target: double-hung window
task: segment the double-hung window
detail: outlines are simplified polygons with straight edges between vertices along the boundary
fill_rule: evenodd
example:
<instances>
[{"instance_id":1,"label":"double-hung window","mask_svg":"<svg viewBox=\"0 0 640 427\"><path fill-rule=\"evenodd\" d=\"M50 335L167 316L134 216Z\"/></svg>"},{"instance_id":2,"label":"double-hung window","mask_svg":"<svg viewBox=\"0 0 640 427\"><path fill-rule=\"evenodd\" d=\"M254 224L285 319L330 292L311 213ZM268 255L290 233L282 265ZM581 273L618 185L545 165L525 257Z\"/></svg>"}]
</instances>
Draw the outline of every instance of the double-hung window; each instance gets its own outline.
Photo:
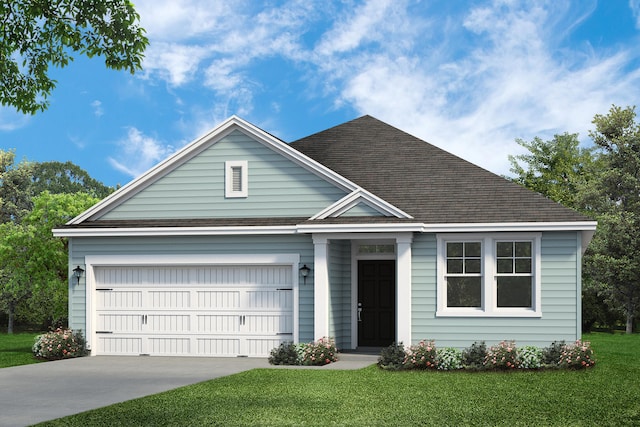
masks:
<instances>
[{"instance_id":1,"label":"double-hung window","mask_svg":"<svg viewBox=\"0 0 640 427\"><path fill-rule=\"evenodd\" d=\"M437 316L494 316L537 317L541 316L540 298L541 293L540 274L540 234L527 233L514 235L496 234L492 235L468 234L448 234L438 235L438 265Z\"/></svg>"}]
</instances>

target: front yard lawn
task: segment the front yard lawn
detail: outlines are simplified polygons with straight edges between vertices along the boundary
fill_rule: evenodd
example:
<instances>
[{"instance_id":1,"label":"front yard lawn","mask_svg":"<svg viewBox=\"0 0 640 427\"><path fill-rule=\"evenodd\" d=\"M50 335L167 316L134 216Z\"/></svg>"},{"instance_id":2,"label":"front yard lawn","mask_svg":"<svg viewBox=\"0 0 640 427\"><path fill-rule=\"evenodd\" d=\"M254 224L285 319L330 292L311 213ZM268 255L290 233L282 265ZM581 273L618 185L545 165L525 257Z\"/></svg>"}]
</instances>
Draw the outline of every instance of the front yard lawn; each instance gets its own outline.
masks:
<instances>
[{"instance_id":1,"label":"front yard lawn","mask_svg":"<svg viewBox=\"0 0 640 427\"><path fill-rule=\"evenodd\" d=\"M0 334L0 368L36 363L40 362L32 355L32 347L35 341L35 337L39 335L39 333L20 333L8 335L3 333L4 334Z\"/></svg>"},{"instance_id":2,"label":"front yard lawn","mask_svg":"<svg viewBox=\"0 0 640 427\"><path fill-rule=\"evenodd\" d=\"M596 367L586 371L447 372L421 371L388 372L374 366L357 371L259 369L119 404L42 424L49 426L145 426L258 425L262 426L289 425L387 425L391 426L408 425L586 425L611 426L640 425L640 335L592 334L583 338L591 341L598 361Z\"/></svg>"}]
</instances>

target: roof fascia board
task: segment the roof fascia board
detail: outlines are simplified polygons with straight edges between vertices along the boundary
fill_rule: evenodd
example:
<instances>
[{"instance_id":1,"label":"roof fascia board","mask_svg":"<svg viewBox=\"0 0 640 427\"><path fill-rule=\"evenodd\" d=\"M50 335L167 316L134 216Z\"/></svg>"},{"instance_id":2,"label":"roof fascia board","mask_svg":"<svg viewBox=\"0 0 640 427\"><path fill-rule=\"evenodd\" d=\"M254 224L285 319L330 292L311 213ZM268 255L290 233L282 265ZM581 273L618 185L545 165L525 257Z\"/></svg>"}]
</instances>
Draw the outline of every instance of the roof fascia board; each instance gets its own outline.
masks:
<instances>
[{"instance_id":1,"label":"roof fascia board","mask_svg":"<svg viewBox=\"0 0 640 427\"><path fill-rule=\"evenodd\" d=\"M448 232L515 232L538 231L576 231L595 230L597 225L597 221L583 221L579 222L534 222L512 223L471 223L449 224L424 224L423 232L433 232L437 233Z\"/></svg>"},{"instance_id":2,"label":"roof fascia board","mask_svg":"<svg viewBox=\"0 0 640 427\"><path fill-rule=\"evenodd\" d=\"M147 236L198 236L221 235L268 235L297 234L296 226L291 225L289 226L269 226L261 227L257 226L235 227L151 227L129 228L109 228L89 229L85 228L53 229L53 235L57 237L124 237Z\"/></svg>"}]
</instances>

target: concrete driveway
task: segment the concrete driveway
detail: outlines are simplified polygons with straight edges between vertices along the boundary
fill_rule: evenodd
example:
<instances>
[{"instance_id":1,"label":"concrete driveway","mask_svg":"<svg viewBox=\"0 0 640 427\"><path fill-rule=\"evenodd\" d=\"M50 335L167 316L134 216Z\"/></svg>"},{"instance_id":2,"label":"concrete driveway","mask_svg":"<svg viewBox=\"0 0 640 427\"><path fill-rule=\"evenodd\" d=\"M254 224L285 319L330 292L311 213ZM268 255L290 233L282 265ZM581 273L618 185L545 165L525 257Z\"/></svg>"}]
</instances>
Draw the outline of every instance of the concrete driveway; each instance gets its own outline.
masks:
<instances>
[{"instance_id":1,"label":"concrete driveway","mask_svg":"<svg viewBox=\"0 0 640 427\"><path fill-rule=\"evenodd\" d=\"M0 427L25 426L74 414L101 407L256 368L271 368L266 358L124 357L95 356L0 369ZM338 362L318 369L358 369L376 362L377 357L369 355L341 354Z\"/></svg>"}]
</instances>

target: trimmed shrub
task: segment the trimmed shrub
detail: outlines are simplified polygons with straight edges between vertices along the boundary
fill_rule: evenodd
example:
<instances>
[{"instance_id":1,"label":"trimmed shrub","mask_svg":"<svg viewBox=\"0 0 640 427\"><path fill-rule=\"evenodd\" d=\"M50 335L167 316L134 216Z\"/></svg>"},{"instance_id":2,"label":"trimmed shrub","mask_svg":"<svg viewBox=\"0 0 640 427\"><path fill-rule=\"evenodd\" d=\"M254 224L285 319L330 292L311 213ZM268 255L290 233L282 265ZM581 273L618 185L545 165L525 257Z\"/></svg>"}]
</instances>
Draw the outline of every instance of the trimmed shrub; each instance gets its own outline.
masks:
<instances>
[{"instance_id":1,"label":"trimmed shrub","mask_svg":"<svg viewBox=\"0 0 640 427\"><path fill-rule=\"evenodd\" d=\"M457 370L463 368L463 352L455 348L440 348L436 350L437 356L436 364L438 370Z\"/></svg>"},{"instance_id":2,"label":"trimmed shrub","mask_svg":"<svg viewBox=\"0 0 640 427\"><path fill-rule=\"evenodd\" d=\"M435 369L437 365L436 357L437 355L437 351L433 340L427 341L423 340L416 345L411 346L407 349L404 364L405 368L410 369Z\"/></svg>"},{"instance_id":3,"label":"trimmed shrub","mask_svg":"<svg viewBox=\"0 0 640 427\"><path fill-rule=\"evenodd\" d=\"M485 368L492 369L507 370L516 368L517 364L517 349L514 341L503 341L496 345L489 348L484 364Z\"/></svg>"},{"instance_id":4,"label":"trimmed shrub","mask_svg":"<svg viewBox=\"0 0 640 427\"><path fill-rule=\"evenodd\" d=\"M302 364L320 366L335 362L338 360L336 346L334 340L328 337L324 337L316 341L305 345L303 349Z\"/></svg>"},{"instance_id":5,"label":"trimmed shrub","mask_svg":"<svg viewBox=\"0 0 640 427\"><path fill-rule=\"evenodd\" d=\"M400 370L404 368L404 363L406 355L404 346L401 341L400 343L394 343L389 346L382 349L377 364L380 368L388 370Z\"/></svg>"},{"instance_id":6,"label":"trimmed shrub","mask_svg":"<svg viewBox=\"0 0 640 427\"><path fill-rule=\"evenodd\" d=\"M81 331L75 331L65 328L59 328L53 331L43 334L36 337L32 350L33 354L37 358L48 360L58 360L79 357L86 355L85 341Z\"/></svg>"},{"instance_id":7,"label":"trimmed shrub","mask_svg":"<svg viewBox=\"0 0 640 427\"><path fill-rule=\"evenodd\" d=\"M301 359L298 353L298 349L296 345L292 342L283 342L277 347L271 350L270 354L268 358L269 363L273 365L301 365Z\"/></svg>"},{"instance_id":8,"label":"trimmed shrub","mask_svg":"<svg viewBox=\"0 0 640 427\"><path fill-rule=\"evenodd\" d=\"M484 364L487 353L487 349L485 341L478 342L476 341L469 347L465 349L462 353L462 364L465 369L474 370L480 370L484 368Z\"/></svg>"},{"instance_id":9,"label":"trimmed shrub","mask_svg":"<svg viewBox=\"0 0 640 427\"><path fill-rule=\"evenodd\" d=\"M523 369L539 369L542 365L542 358L543 354L542 350L537 347L533 346L525 346L517 350L517 367Z\"/></svg>"},{"instance_id":10,"label":"trimmed shrub","mask_svg":"<svg viewBox=\"0 0 640 427\"><path fill-rule=\"evenodd\" d=\"M573 345L565 345L561 354L559 365L561 368L574 369L585 369L594 366L596 362L589 342L578 340Z\"/></svg>"},{"instance_id":11,"label":"trimmed shrub","mask_svg":"<svg viewBox=\"0 0 640 427\"><path fill-rule=\"evenodd\" d=\"M562 354L563 350L566 345L564 340L560 341L556 341L552 342L550 346L547 347L542 350L542 362L545 367L558 367Z\"/></svg>"}]
</instances>

